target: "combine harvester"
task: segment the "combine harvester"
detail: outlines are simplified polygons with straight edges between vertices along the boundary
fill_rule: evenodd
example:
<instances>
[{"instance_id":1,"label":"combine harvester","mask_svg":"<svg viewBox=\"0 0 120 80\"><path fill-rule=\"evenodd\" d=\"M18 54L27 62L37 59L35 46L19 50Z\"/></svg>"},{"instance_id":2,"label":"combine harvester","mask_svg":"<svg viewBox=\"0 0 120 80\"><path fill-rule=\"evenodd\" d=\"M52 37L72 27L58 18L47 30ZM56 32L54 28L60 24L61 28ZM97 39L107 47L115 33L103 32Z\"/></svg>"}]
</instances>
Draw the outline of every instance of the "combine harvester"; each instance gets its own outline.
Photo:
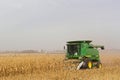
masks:
<instances>
[{"instance_id":1,"label":"combine harvester","mask_svg":"<svg viewBox=\"0 0 120 80\"><path fill-rule=\"evenodd\" d=\"M104 47L105 46L96 46L89 43L93 42L90 40L84 40L80 41L71 41L67 42L67 52L65 62L67 60L68 61L72 61L72 65L73 64L77 63L77 67L76 65L77 70L82 69L80 68L88 69L86 68L90 69L94 67L95 65L97 68L101 68L102 66L100 59L98 48L101 48L103 51Z\"/></svg>"}]
</instances>

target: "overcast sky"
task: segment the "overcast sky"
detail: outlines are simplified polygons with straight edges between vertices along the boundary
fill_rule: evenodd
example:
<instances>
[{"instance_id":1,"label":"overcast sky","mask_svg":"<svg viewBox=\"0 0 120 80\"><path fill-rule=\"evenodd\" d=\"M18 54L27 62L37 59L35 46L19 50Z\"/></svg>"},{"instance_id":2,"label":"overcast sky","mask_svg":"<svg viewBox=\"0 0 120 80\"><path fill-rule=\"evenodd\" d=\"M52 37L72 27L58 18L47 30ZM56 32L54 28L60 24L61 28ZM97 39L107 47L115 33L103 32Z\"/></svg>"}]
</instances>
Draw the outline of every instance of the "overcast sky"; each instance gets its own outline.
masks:
<instances>
[{"instance_id":1,"label":"overcast sky","mask_svg":"<svg viewBox=\"0 0 120 80\"><path fill-rule=\"evenodd\" d=\"M13 50L34 49L38 50L42 49L49 50L63 49L63 47L66 43L66 41L73 40L80 40L89 39L94 41L94 44L99 44L104 45L108 49L112 49L112 48L116 49L120 49L120 1L118 0L0 0L0 50Z\"/></svg>"}]
</instances>

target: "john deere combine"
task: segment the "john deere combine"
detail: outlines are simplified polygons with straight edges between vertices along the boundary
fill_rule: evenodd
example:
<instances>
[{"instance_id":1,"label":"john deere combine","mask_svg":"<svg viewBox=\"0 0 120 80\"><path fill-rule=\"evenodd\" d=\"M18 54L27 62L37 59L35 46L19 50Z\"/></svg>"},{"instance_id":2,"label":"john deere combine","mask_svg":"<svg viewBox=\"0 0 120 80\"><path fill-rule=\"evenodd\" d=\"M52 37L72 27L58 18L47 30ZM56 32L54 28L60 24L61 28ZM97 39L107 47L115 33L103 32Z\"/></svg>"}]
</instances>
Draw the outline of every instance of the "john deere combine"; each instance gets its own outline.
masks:
<instances>
[{"instance_id":1,"label":"john deere combine","mask_svg":"<svg viewBox=\"0 0 120 80\"><path fill-rule=\"evenodd\" d=\"M99 68L103 67L102 66L100 59L98 48L104 49L104 46L96 46L92 44L89 44L93 41L89 40L85 40L81 41L71 41L67 42L67 50L66 59L69 60L75 60L75 59L79 60L79 66L78 64L77 69L85 68L89 68L90 69L95 66Z\"/></svg>"}]
</instances>

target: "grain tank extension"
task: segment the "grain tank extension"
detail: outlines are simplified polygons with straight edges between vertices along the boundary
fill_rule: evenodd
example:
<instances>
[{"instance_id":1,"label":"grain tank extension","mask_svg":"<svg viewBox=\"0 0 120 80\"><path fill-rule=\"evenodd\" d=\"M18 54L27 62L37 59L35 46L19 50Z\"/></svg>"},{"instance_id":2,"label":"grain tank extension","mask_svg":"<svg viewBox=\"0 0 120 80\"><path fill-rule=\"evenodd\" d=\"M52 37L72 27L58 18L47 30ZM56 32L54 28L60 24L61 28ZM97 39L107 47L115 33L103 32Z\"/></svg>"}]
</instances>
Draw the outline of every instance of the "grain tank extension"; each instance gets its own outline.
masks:
<instances>
[{"instance_id":1,"label":"grain tank extension","mask_svg":"<svg viewBox=\"0 0 120 80\"><path fill-rule=\"evenodd\" d=\"M97 46L99 45L96 46L90 43L93 41L89 40L83 40L81 41L71 41L67 42L67 50L66 59L68 60L72 59L70 60L76 59L80 61L80 63L77 68L77 69L84 68L89 68L90 69L95 66L99 68L101 68L102 65L100 59L98 48L101 48L103 51L104 47L105 46Z\"/></svg>"}]
</instances>

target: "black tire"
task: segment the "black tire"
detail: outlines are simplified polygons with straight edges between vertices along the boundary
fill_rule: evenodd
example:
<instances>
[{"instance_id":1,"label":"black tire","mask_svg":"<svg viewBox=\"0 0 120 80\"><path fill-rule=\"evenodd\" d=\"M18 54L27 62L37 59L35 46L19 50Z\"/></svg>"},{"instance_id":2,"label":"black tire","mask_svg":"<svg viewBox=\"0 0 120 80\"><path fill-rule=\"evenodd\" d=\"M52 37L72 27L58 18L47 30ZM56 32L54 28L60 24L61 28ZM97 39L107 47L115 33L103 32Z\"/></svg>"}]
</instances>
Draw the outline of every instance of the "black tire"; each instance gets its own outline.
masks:
<instances>
[{"instance_id":1,"label":"black tire","mask_svg":"<svg viewBox=\"0 0 120 80\"><path fill-rule=\"evenodd\" d=\"M91 69L93 67L93 63L89 58L85 58L84 60L84 64L83 64L82 68L87 69L85 68Z\"/></svg>"},{"instance_id":2,"label":"black tire","mask_svg":"<svg viewBox=\"0 0 120 80\"><path fill-rule=\"evenodd\" d=\"M98 62L96 66L98 67L96 68L102 68L102 63L100 62Z\"/></svg>"}]
</instances>

